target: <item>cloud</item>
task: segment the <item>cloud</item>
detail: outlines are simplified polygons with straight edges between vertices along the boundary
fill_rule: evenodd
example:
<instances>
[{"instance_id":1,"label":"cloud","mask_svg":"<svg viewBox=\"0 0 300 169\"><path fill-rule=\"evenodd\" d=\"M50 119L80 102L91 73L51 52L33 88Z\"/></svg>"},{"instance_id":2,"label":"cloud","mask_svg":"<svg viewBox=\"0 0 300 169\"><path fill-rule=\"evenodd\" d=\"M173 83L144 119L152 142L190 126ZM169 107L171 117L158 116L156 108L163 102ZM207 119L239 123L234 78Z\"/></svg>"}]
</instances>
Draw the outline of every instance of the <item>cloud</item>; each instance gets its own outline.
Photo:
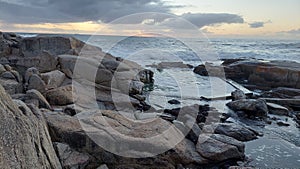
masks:
<instances>
[{"instance_id":1,"label":"cloud","mask_svg":"<svg viewBox=\"0 0 300 169\"><path fill-rule=\"evenodd\" d=\"M296 35L300 35L300 28L298 29L296 29L284 32L283 33L293 34Z\"/></svg>"},{"instance_id":2,"label":"cloud","mask_svg":"<svg viewBox=\"0 0 300 169\"><path fill-rule=\"evenodd\" d=\"M100 20L105 23L108 23L120 17L128 15L135 13L144 12L157 12L168 13L172 8L176 8L180 6L171 6L166 4L161 0L84 0L29 0L25 1L17 0L0 0L0 20L1 20L7 23L40 23L47 22L52 23L75 22L92 21L96 21Z\"/></svg>"},{"instance_id":3,"label":"cloud","mask_svg":"<svg viewBox=\"0 0 300 169\"><path fill-rule=\"evenodd\" d=\"M299 29L295 29L287 31L278 32L278 34L282 34L296 36L300 36L300 27Z\"/></svg>"},{"instance_id":4,"label":"cloud","mask_svg":"<svg viewBox=\"0 0 300 169\"><path fill-rule=\"evenodd\" d=\"M181 16L181 17L189 21L195 25L200 28L205 26L217 24L224 23L229 23L227 24L236 23L244 23L244 19L240 16L235 14L221 13L186 13L182 15Z\"/></svg>"},{"instance_id":5,"label":"cloud","mask_svg":"<svg viewBox=\"0 0 300 169\"><path fill-rule=\"evenodd\" d=\"M260 28L265 26L265 24L270 23L272 22L270 21L264 22L258 21L260 22L256 22L248 23L248 24L250 28Z\"/></svg>"},{"instance_id":6,"label":"cloud","mask_svg":"<svg viewBox=\"0 0 300 169\"><path fill-rule=\"evenodd\" d=\"M217 24L228 23L226 24L237 23L244 23L244 19L240 16L235 14L219 13L186 13L179 16L168 18L161 22L160 25L169 27L174 28L182 29L186 29L201 28L205 26L211 26Z\"/></svg>"}]
</instances>

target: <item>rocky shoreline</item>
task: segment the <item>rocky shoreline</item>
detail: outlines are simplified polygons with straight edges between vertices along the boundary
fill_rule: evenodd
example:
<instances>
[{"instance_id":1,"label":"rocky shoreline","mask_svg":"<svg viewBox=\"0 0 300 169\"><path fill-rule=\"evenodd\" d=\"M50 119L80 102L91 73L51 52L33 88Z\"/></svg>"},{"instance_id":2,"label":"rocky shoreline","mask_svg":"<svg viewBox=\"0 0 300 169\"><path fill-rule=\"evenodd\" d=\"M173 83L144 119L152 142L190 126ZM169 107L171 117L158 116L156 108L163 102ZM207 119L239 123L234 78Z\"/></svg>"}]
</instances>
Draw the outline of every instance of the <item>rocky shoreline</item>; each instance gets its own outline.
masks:
<instances>
[{"instance_id":1,"label":"rocky shoreline","mask_svg":"<svg viewBox=\"0 0 300 169\"><path fill-rule=\"evenodd\" d=\"M225 60L221 66L214 66L210 64L200 65L194 69L194 73L205 76L220 76L224 71L226 77L240 83L250 89L262 89L261 93L251 96L247 96L240 90L235 91L231 94L232 101L228 101L229 112L220 112L215 108L205 105L194 105L173 109L157 110L147 103L144 91L145 86L154 84L153 72L131 61L116 57L103 52L100 48L92 46L74 38L41 36L24 38L12 33L0 33L0 137L0 166L4 168L79 168L100 168L226 168L253 167L246 162L250 159L245 155L245 143L263 136L264 129L256 126L275 124L283 127L291 125L285 121L271 117L272 114L292 118L300 124L299 102L300 90L300 64L275 61L268 62L255 60ZM192 69L192 66L181 63L163 63L153 66L158 69L177 67ZM169 104L181 104L176 100L170 100ZM259 125L250 125L251 121L256 121ZM159 139L146 140L159 135ZM182 138L177 141L172 138Z\"/></svg>"}]
</instances>

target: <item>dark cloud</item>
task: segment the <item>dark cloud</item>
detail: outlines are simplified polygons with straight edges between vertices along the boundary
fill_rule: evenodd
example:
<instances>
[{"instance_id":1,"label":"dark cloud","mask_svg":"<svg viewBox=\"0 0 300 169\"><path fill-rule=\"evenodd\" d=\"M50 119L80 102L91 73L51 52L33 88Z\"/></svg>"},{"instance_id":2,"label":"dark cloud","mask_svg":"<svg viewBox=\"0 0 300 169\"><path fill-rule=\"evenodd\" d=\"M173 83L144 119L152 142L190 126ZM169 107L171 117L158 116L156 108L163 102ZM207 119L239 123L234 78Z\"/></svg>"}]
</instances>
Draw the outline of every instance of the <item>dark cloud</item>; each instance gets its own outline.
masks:
<instances>
[{"instance_id":1,"label":"dark cloud","mask_svg":"<svg viewBox=\"0 0 300 169\"><path fill-rule=\"evenodd\" d=\"M0 0L0 22L5 23L12 24L16 23L20 24L49 23L79 22L88 21L100 21L104 23L109 23L113 21L114 24L143 24L152 25L156 24L176 28L192 28L190 23L199 28L210 25L225 23L244 23L244 19L240 16L235 14L219 13L210 13L206 14L202 13L186 13L180 16L179 17L173 14L168 14L172 8L178 8L183 6L172 6L168 5L162 0L29 0L25 1L19 0ZM136 15L128 16L135 13L145 13ZM116 20L115 19L122 17L122 19Z\"/></svg>"},{"instance_id":2,"label":"dark cloud","mask_svg":"<svg viewBox=\"0 0 300 169\"><path fill-rule=\"evenodd\" d=\"M144 12L161 12L165 13L169 12L171 8L179 7L177 6L171 6L167 5L160 0L34 0L22 1L18 0L14 0L8 1L0 0L0 20L1 20L7 23L35 23L48 22L52 23L67 22L94 21L100 20L106 23L110 22L117 18L135 13Z\"/></svg>"},{"instance_id":3,"label":"dark cloud","mask_svg":"<svg viewBox=\"0 0 300 169\"><path fill-rule=\"evenodd\" d=\"M270 23L272 22L270 21L266 21L268 22L256 22L248 23L249 27L252 28L260 28L265 26L265 24Z\"/></svg>"},{"instance_id":4,"label":"dark cloud","mask_svg":"<svg viewBox=\"0 0 300 169\"><path fill-rule=\"evenodd\" d=\"M300 28L298 29L296 29L284 32L285 33L296 35L300 35Z\"/></svg>"}]
</instances>

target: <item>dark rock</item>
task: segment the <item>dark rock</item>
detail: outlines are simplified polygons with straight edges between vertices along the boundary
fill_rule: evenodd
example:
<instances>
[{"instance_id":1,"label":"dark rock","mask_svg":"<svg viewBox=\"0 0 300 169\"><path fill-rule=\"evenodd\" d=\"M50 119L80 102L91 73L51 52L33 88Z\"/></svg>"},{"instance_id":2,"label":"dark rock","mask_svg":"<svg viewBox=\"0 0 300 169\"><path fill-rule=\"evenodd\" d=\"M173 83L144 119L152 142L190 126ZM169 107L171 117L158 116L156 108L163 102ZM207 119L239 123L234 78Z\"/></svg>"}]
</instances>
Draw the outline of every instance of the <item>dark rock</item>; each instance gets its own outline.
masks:
<instances>
[{"instance_id":1,"label":"dark rock","mask_svg":"<svg viewBox=\"0 0 300 169\"><path fill-rule=\"evenodd\" d=\"M28 90L34 89L40 91L38 92L44 93L46 90L46 86L45 82L41 79L41 77L36 74L32 74L34 75L31 75L28 81L27 91Z\"/></svg>"},{"instance_id":2,"label":"dark rock","mask_svg":"<svg viewBox=\"0 0 300 169\"><path fill-rule=\"evenodd\" d=\"M289 114L289 110L286 108L282 106L272 103L267 103L267 104L269 111L270 114L281 115L288 116Z\"/></svg>"},{"instance_id":3,"label":"dark rock","mask_svg":"<svg viewBox=\"0 0 300 169\"><path fill-rule=\"evenodd\" d=\"M175 99L171 99L173 100L169 100L168 103L171 104L180 104L181 102Z\"/></svg>"},{"instance_id":4,"label":"dark rock","mask_svg":"<svg viewBox=\"0 0 300 169\"><path fill-rule=\"evenodd\" d=\"M245 155L244 154L244 150L245 146L243 143L236 140L230 137L224 135L214 134L201 134L199 137L198 142L196 146L196 149L199 154L205 158L211 160L215 162L221 162L226 160L235 159L244 159Z\"/></svg>"},{"instance_id":5,"label":"dark rock","mask_svg":"<svg viewBox=\"0 0 300 169\"><path fill-rule=\"evenodd\" d=\"M80 153L72 149L66 144L55 142L53 144L58 157L61 163L63 168L68 169L82 169L86 168L90 161L90 158L88 154Z\"/></svg>"},{"instance_id":6,"label":"dark rock","mask_svg":"<svg viewBox=\"0 0 300 169\"><path fill-rule=\"evenodd\" d=\"M214 123L216 124L206 125L205 125L202 132L205 133L211 133L220 134L235 138L236 140L243 141L248 141L252 140L257 139L257 133L247 128L237 124L233 123Z\"/></svg>"},{"instance_id":7,"label":"dark rock","mask_svg":"<svg viewBox=\"0 0 300 169\"><path fill-rule=\"evenodd\" d=\"M236 90L231 93L232 99L233 101L238 100L246 99L247 98L244 92L240 90Z\"/></svg>"},{"instance_id":8,"label":"dark rock","mask_svg":"<svg viewBox=\"0 0 300 169\"><path fill-rule=\"evenodd\" d=\"M282 121L278 121L277 124L279 126L289 126L291 125Z\"/></svg>"},{"instance_id":9,"label":"dark rock","mask_svg":"<svg viewBox=\"0 0 300 169\"><path fill-rule=\"evenodd\" d=\"M252 99L242 99L244 100L239 100L230 102L226 104L229 108L235 111L244 111L247 115L251 116L260 117L266 117L268 113L268 109L267 105L265 101L261 99L256 100Z\"/></svg>"},{"instance_id":10,"label":"dark rock","mask_svg":"<svg viewBox=\"0 0 300 169\"><path fill-rule=\"evenodd\" d=\"M23 102L16 100L16 105L12 100L5 92L0 84L0 130L0 134L2 139L0 139L0 164L1 168L62 168L53 148L49 135L46 122L45 121L39 110L32 106L28 107Z\"/></svg>"},{"instance_id":11,"label":"dark rock","mask_svg":"<svg viewBox=\"0 0 300 169\"><path fill-rule=\"evenodd\" d=\"M161 63L151 65L147 65L147 67L150 67L158 69L164 69L179 68L193 68L193 66L188 64L186 64L182 62L159 62Z\"/></svg>"}]
</instances>

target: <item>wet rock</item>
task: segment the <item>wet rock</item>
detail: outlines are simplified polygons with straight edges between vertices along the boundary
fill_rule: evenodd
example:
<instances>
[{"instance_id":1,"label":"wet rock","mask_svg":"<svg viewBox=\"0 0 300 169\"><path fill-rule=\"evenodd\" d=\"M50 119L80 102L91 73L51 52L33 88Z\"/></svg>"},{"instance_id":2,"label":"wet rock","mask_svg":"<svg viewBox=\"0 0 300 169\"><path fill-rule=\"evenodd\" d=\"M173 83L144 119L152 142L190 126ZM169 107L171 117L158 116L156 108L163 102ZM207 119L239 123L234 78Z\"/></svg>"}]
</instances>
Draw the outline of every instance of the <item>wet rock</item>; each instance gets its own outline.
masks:
<instances>
[{"instance_id":1,"label":"wet rock","mask_svg":"<svg viewBox=\"0 0 300 169\"><path fill-rule=\"evenodd\" d=\"M229 108L235 111L243 111L249 116L262 117L266 117L268 113L268 109L267 105L265 101L261 99L256 100L254 99L242 99L244 100L239 100L230 102L226 104Z\"/></svg>"},{"instance_id":2,"label":"wet rock","mask_svg":"<svg viewBox=\"0 0 300 169\"><path fill-rule=\"evenodd\" d=\"M260 97L271 98L276 98L289 99L293 98L297 96L300 96L300 89L291 88L281 87L277 87L279 88L275 88L269 91L267 91L263 93L262 93Z\"/></svg>"},{"instance_id":3,"label":"wet rock","mask_svg":"<svg viewBox=\"0 0 300 169\"><path fill-rule=\"evenodd\" d=\"M215 162L219 162L232 159L242 159L245 157L244 152L245 145L243 143L232 138L224 135L214 134L209 135L205 134L201 134L199 137L198 142L196 146L196 149L199 154L205 158L211 160Z\"/></svg>"},{"instance_id":4,"label":"wet rock","mask_svg":"<svg viewBox=\"0 0 300 169\"><path fill-rule=\"evenodd\" d=\"M2 139L0 139L0 164L1 168L56 168L60 169L61 167L60 163L57 157L53 148L52 143L48 131L47 125L44 119L39 110L32 106L28 106L21 101L16 100L15 103L12 100L5 92L0 84L0 129L1 127L0 134Z\"/></svg>"},{"instance_id":5,"label":"wet rock","mask_svg":"<svg viewBox=\"0 0 300 169\"><path fill-rule=\"evenodd\" d=\"M231 93L232 99L233 101L238 100L246 99L247 98L244 92L240 90L236 90Z\"/></svg>"},{"instance_id":6,"label":"wet rock","mask_svg":"<svg viewBox=\"0 0 300 169\"><path fill-rule=\"evenodd\" d=\"M224 68L220 66L215 66L211 63L206 62L205 65L200 65L194 68L193 72L202 76L208 76L221 77L225 77L225 75Z\"/></svg>"},{"instance_id":7,"label":"wet rock","mask_svg":"<svg viewBox=\"0 0 300 169\"><path fill-rule=\"evenodd\" d=\"M88 154L80 153L72 149L66 144L55 142L53 144L56 152L61 163L63 168L68 169L83 169L89 164L90 160L90 158Z\"/></svg>"},{"instance_id":8,"label":"wet rock","mask_svg":"<svg viewBox=\"0 0 300 169\"><path fill-rule=\"evenodd\" d=\"M288 116L289 114L289 110L286 108L282 106L272 103L267 103L267 104L269 111L270 114L281 115Z\"/></svg>"},{"instance_id":9,"label":"wet rock","mask_svg":"<svg viewBox=\"0 0 300 169\"><path fill-rule=\"evenodd\" d=\"M51 88L56 88L60 86L65 79L66 77L64 73L58 70L56 70L54 71L41 74L41 77L46 84L48 89Z\"/></svg>"},{"instance_id":10,"label":"wet rock","mask_svg":"<svg viewBox=\"0 0 300 169\"><path fill-rule=\"evenodd\" d=\"M169 100L168 103L171 104L180 104L181 102L175 99L171 99L173 100Z\"/></svg>"},{"instance_id":11,"label":"wet rock","mask_svg":"<svg viewBox=\"0 0 300 169\"><path fill-rule=\"evenodd\" d=\"M278 121L277 124L279 126L289 126L291 125L283 121Z\"/></svg>"},{"instance_id":12,"label":"wet rock","mask_svg":"<svg viewBox=\"0 0 300 169\"><path fill-rule=\"evenodd\" d=\"M216 124L206 125L204 126L202 132L205 133L211 133L220 134L235 138L236 140L243 141L248 141L252 140L257 139L257 133L247 128L237 124L233 123L214 123Z\"/></svg>"},{"instance_id":13,"label":"wet rock","mask_svg":"<svg viewBox=\"0 0 300 169\"><path fill-rule=\"evenodd\" d=\"M78 97L75 90L74 89L72 85L67 85L69 86L64 86L54 89L47 91L46 94L45 93L47 99L51 105L61 105L61 106L70 104L74 103L77 99Z\"/></svg>"}]
</instances>

